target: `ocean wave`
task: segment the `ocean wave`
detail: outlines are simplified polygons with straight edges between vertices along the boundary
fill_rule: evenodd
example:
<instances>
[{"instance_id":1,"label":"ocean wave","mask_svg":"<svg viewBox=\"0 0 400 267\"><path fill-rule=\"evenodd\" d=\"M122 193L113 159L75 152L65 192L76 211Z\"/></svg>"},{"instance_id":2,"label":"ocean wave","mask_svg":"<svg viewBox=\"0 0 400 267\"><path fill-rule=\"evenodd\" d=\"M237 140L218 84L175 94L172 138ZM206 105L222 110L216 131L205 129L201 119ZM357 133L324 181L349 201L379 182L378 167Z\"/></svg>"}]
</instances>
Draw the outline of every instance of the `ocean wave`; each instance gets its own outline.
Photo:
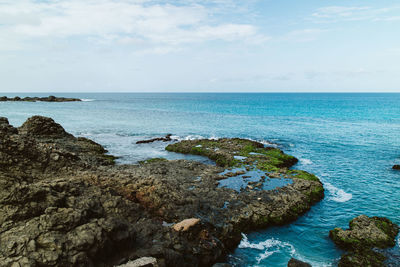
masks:
<instances>
[{"instance_id":1,"label":"ocean wave","mask_svg":"<svg viewBox=\"0 0 400 267\"><path fill-rule=\"evenodd\" d=\"M336 202L346 202L353 198L351 193L347 193L343 190L336 187L329 183L324 183L324 187L328 190L331 195L330 199Z\"/></svg>"},{"instance_id":2,"label":"ocean wave","mask_svg":"<svg viewBox=\"0 0 400 267\"><path fill-rule=\"evenodd\" d=\"M290 255L290 256L294 256L296 252L294 246L287 242L283 242L277 239L271 238L261 242L257 243L253 243L249 241L247 236L246 235L242 233L242 237L243 237L238 247L244 249L242 248L247 248L265 251L261 253L256 259L258 263L272 255L283 250L287 251Z\"/></svg>"},{"instance_id":3,"label":"ocean wave","mask_svg":"<svg viewBox=\"0 0 400 267\"><path fill-rule=\"evenodd\" d=\"M255 141L259 142L266 146L272 147L276 147L274 148L278 147L278 144L270 142L271 141L263 140L252 140Z\"/></svg>"},{"instance_id":4,"label":"ocean wave","mask_svg":"<svg viewBox=\"0 0 400 267\"><path fill-rule=\"evenodd\" d=\"M314 163L309 159L300 158L300 163L304 165L310 165Z\"/></svg>"},{"instance_id":5,"label":"ocean wave","mask_svg":"<svg viewBox=\"0 0 400 267\"><path fill-rule=\"evenodd\" d=\"M95 99L81 99L82 102L91 102L95 101Z\"/></svg>"}]
</instances>

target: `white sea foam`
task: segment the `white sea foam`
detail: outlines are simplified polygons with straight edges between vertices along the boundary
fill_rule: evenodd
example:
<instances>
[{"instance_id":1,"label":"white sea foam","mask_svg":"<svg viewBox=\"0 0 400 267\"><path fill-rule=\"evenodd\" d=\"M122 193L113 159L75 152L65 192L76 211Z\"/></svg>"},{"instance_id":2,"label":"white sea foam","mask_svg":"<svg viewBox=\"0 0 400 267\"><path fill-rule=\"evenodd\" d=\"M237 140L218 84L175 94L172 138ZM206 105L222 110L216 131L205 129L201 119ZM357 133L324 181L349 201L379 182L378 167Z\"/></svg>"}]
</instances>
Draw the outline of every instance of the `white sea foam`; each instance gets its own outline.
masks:
<instances>
[{"instance_id":1,"label":"white sea foam","mask_svg":"<svg viewBox=\"0 0 400 267\"><path fill-rule=\"evenodd\" d=\"M278 144L272 143L266 140L254 140L252 141L257 141L261 143L266 146L273 147L278 147Z\"/></svg>"},{"instance_id":2,"label":"white sea foam","mask_svg":"<svg viewBox=\"0 0 400 267\"><path fill-rule=\"evenodd\" d=\"M187 136L186 136L182 138L178 138L178 140L193 140L202 139L206 138L200 135L189 135Z\"/></svg>"},{"instance_id":3,"label":"white sea foam","mask_svg":"<svg viewBox=\"0 0 400 267\"><path fill-rule=\"evenodd\" d=\"M331 195L330 199L336 202L346 202L353 198L351 193L347 193L343 190L336 187L329 183L324 183L324 187L328 190Z\"/></svg>"},{"instance_id":4,"label":"white sea foam","mask_svg":"<svg viewBox=\"0 0 400 267\"><path fill-rule=\"evenodd\" d=\"M282 250L288 251L291 256L295 256L294 255L296 251L295 248L291 244L287 242L283 242L277 239L271 238L261 242L257 243L251 243L246 235L242 233L242 237L243 237L239 245L239 248L248 248L252 249L261 250L263 251L256 259L258 263L272 255Z\"/></svg>"},{"instance_id":5,"label":"white sea foam","mask_svg":"<svg viewBox=\"0 0 400 267\"><path fill-rule=\"evenodd\" d=\"M86 102L91 102L96 100L94 99L81 99L81 101Z\"/></svg>"},{"instance_id":6,"label":"white sea foam","mask_svg":"<svg viewBox=\"0 0 400 267\"><path fill-rule=\"evenodd\" d=\"M311 161L312 160L300 158L300 163L304 165L310 165L314 163Z\"/></svg>"}]
</instances>

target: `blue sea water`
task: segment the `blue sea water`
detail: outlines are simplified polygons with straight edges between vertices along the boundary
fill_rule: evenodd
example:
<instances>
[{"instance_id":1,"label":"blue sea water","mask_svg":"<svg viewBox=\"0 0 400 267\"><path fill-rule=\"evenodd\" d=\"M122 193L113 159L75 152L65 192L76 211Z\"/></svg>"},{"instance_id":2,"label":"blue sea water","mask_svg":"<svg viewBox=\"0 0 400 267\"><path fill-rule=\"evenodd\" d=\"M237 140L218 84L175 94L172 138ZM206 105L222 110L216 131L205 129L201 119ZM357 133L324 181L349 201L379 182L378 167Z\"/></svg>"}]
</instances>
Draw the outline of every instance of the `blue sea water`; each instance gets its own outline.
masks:
<instances>
[{"instance_id":1,"label":"blue sea water","mask_svg":"<svg viewBox=\"0 0 400 267\"><path fill-rule=\"evenodd\" d=\"M235 266L285 266L292 256L316 266L335 266L342 253L328 238L329 231L335 227L346 227L350 219L361 214L385 216L400 225L400 173L390 169L392 165L400 162L400 94L258 94L138 94L59 94L59 96L71 96L83 98L85 102L58 103L0 102L0 116L8 117L12 124L19 126L29 117L37 114L52 117L73 134L91 138L105 146L111 153L120 157L120 163L132 163L151 157L177 158L182 156L164 151L165 142L141 145L134 144L141 139L160 136L170 133L179 139L210 137L240 137L278 144L284 151L297 157L301 161L294 167L309 171L320 177L326 190L326 197L302 217L288 225L246 234L237 250L228 258ZM400 240L390 252L398 256L400 249Z\"/></svg>"}]
</instances>

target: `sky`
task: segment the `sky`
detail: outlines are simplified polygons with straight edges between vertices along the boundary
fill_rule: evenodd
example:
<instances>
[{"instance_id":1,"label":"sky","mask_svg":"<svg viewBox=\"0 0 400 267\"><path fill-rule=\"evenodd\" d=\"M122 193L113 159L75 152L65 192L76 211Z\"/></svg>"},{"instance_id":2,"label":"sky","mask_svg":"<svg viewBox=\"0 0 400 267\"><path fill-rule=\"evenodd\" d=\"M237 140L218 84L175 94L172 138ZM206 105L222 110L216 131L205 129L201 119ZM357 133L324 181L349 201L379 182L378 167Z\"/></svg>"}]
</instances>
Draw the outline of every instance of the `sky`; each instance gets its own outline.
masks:
<instances>
[{"instance_id":1,"label":"sky","mask_svg":"<svg viewBox=\"0 0 400 267\"><path fill-rule=\"evenodd\" d=\"M336 92L400 92L400 2L396 0L302 0L166 0L162 1L142 0L0 0L0 92Z\"/></svg>"}]
</instances>

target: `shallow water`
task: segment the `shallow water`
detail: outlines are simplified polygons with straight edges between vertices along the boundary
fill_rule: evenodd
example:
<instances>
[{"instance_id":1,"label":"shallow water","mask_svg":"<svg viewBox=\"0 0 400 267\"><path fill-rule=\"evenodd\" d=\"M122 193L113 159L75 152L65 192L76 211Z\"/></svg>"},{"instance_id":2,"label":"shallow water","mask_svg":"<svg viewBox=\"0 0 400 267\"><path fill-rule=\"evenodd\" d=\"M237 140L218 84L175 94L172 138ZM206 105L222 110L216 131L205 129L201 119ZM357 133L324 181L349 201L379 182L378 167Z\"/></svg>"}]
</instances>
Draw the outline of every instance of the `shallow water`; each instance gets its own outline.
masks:
<instances>
[{"instance_id":1,"label":"shallow water","mask_svg":"<svg viewBox=\"0 0 400 267\"><path fill-rule=\"evenodd\" d=\"M227 169L219 175L225 175L226 173L233 172L233 173L243 171L245 174L240 174L232 177L228 177L225 179L219 180L219 184L218 187L223 187L232 189L238 192L240 192L248 186L250 182L263 182L262 189L263 190L273 190L293 183L293 180L288 178L269 178L265 172L257 169L247 171L246 168L236 168L232 169ZM254 190L261 190L255 187ZM264 181L261 179L265 176Z\"/></svg>"},{"instance_id":2,"label":"shallow water","mask_svg":"<svg viewBox=\"0 0 400 267\"><path fill-rule=\"evenodd\" d=\"M62 103L46 103L0 102L0 116L8 117L11 123L18 126L30 116L38 114L52 117L73 134L89 137L102 144L113 154L121 156L120 163L129 163L153 157L179 158L184 156L165 152L164 147L167 143L160 142L149 144L135 145L136 141L172 133L174 138L185 139L208 137L242 137L276 144L286 152L300 158L296 168L306 170L320 177L326 190L326 197L306 214L292 224L247 234L239 247L229 259L238 266L285 266L291 256L310 262L315 266L332 266L340 257L341 253L328 238L328 231L338 226L346 227L350 219L361 214L386 216L400 225L400 172L392 171L390 166L400 162L400 94L62 94L62 96L75 96L89 100L84 102ZM393 250L395 254L400 250L399 243Z\"/></svg>"}]
</instances>

